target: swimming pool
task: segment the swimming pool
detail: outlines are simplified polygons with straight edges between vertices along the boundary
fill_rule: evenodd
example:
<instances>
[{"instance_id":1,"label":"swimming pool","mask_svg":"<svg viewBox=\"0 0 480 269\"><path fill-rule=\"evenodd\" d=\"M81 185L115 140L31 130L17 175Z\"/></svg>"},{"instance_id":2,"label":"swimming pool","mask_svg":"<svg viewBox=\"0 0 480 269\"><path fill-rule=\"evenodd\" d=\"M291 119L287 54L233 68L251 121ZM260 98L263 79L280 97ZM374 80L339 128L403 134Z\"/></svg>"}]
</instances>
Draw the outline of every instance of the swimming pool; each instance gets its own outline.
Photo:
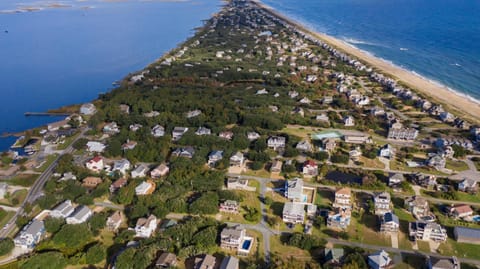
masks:
<instances>
[{"instance_id":1,"label":"swimming pool","mask_svg":"<svg viewBox=\"0 0 480 269\"><path fill-rule=\"evenodd\" d=\"M249 250L249 249L251 245L251 240L245 240L243 243L241 248L243 249L241 250Z\"/></svg>"},{"instance_id":2,"label":"swimming pool","mask_svg":"<svg viewBox=\"0 0 480 269\"><path fill-rule=\"evenodd\" d=\"M472 217L472 220L475 222L480 222L480 215L476 215Z\"/></svg>"}]
</instances>

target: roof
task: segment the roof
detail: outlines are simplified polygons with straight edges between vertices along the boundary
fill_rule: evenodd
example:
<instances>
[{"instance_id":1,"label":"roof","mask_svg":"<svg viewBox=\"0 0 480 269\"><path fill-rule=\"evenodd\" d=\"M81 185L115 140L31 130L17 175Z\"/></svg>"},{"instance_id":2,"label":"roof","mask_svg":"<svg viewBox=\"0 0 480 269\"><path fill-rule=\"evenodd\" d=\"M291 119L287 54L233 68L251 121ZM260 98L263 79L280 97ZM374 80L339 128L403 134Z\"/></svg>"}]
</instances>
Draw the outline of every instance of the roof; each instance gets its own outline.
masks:
<instances>
[{"instance_id":1,"label":"roof","mask_svg":"<svg viewBox=\"0 0 480 269\"><path fill-rule=\"evenodd\" d=\"M315 161L311 160L307 160L306 162L305 160L304 166L309 166L316 167L317 165Z\"/></svg>"},{"instance_id":2,"label":"roof","mask_svg":"<svg viewBox=\"0 0 480 269\"><path fill-rule=\"evenodd\" d=\"M199 259L201 259L198 266L196 266L196 268L201 269L211 269L215 266L216 260L216 258L215 257L211 255L205 254Z\"/></svg>"},{"instance_id":3,"label":"roof","mask_svg":"<svg viewBox=\"0 0 480 269\"><path fill-rule=\"evenodd\" d=\"M221 265L220 264L220 269L237 269L239 266L239 261L237 258L230 256L223 258Z\"/></svg>"},{"instance_id":4,"label":"roof","mask_svg":"<svg viewBox=\"0 0 480 269\"><path fill-rule=\"evenodd\" d=\"M472 208L468 205L455 205L457 206L453 206L452 209L456 211L456 212L460 214L464 213L473 212Z\"/></svg>"},{"instance_id":5,"label":"roof","mask_svg":"<svg viewBox=\"0 0 480 269\"><path fill-rule=\"evenodd\" d=\"M384 221L385 223L389 222L393 222L397 224L399 224L399 220L398 216L397 216L391 212L388 212L384 214Z\"/></svg>"},{"instance_id":6,"label":"roof","mask_svg":"<svg viewBox=\"0 0 480 269\"><path fill-rule=\"evenodd\" d=\"M58 211L62 213L63 214L67 212L68 212L73 209L73 208L72 204L70 200L66 200L60 204L53 209L54 211Z\"/></svg>"},{"instance_id":7,"label":"roof","mask_svg":"<svg viewBox=\"0 0 480 269\"><path fill-rule=\"evenodd\" d=\"M368 259L379 266L379 268L382 268L389 264L391 261L391 260L388 253L383 250L376 252L371 255L368 256Z\"/></svg>"},{"instance_id":8,"label":"roof","mask_svg":"<svg viewBox=\"0 0 480 269\"><path fill-rule=\"evenodd\" d=\"M221 233L221 237L228 237L239 238L242 236L242 232L244 232L244 229L242 229L238 226L233 226L235 227L227 227L223 229Z\"/></svg>"},{"instance_id":9,"label":"roof","mask_svg":"<svg viewBox=\"0 0 480 269\"><path fill-rule=\"evenodd\" d=\"M456 266L453 260L449 258L430 257L430 262L432 266L432 267L446 269L455 269L456 267Z\"/></svg>"},{"instance_id":10,"label":"roof","mask_svg":"<svg viewBox=\"0 0 480 269\"><path fill-rule=\"evenodd\" d=\"M456 226L455 228L454 226L454 231L457 237L469 238L474 239L480 240L480 229L475 228L471 228Z\"/></svg>"},{"instance_id":11,"label":"roof","mask_svg":"<svg viewBox=\"0 0 480 269\"><path fill-rule=\"evenodd\" d=\"M87 206L83 205L79 206L78 206L75 211L70 217L71 218L76 218L74 219L80 220L82 219L87 215L91 213L91 211Z\"/></svg>"},{"instance_id":12,"label":"roof","mask_svg":"<svg viewBox=\"0 0 480 269\"><path fill-rule=\"evenodd\" d=\"M335 194L351 195L351 189L347 187L343 188L341 188L336 191Z\"/></svg>"},{"instance_id":13,"label":"roof","mask_svg":"<svg viewBox=\"0 0 480 269\"><path fill-rule=\"evenodd\" d=\"M108 219L111 221L117 222L122 220L122 215L121 211L115 211Z\"/></svg>"},{"instance_id":14,"label":"roof","mask_svg":"<svg viewBox=\"0 0 480 269\"><path fill-rule=\"evenodd\" d=\"M127 178L121 178L112 183L112 186L115 188L119 188L123 186L127 183Z\"/></svg>"},{"instance_id":15,"label":"roof","mask_svg":"<svg viewBox=\"0 0 480 269\"><path fill-rule=\"evenodd\" d=\"M284 216L285 214L292 215L290 214L299 215L304 215L304 204L291 202L288 202L284 204L283 212Z\"/></svg>"},{"instance_id":16,"label":"roof","mask_svg":"<svg viewBox=\"0 0 480 269\"><path fill-rule=\"evenodd\" d=\"M325 260L325 261L329 261L334 260L339 261L344 255L344 249L342 248L325 248L324 252Z\"/></svg>"},{"instance_id":17,"label":"roof","mask_svg":"<svg viewBox=\"0 0 480 269\"><path fill-rule=\"evenodd\" d=\"M165 252L160 255L161 256L157 259L156 264L159 265L172 265L176 263L176 260L177 258L175 254L167 252Z\"/></svg>"},{"instance_id":18,"label":"roof","mask_svg":"<svg viewBox=\"0 0 480 269\"><path fill-rule=\"evenodd\" d=\"M28 226L25 230L24 233L34 235L40 232L44 229L44 225L43 221L38 220L34 219Z\"/></svg>"}]
</instances>

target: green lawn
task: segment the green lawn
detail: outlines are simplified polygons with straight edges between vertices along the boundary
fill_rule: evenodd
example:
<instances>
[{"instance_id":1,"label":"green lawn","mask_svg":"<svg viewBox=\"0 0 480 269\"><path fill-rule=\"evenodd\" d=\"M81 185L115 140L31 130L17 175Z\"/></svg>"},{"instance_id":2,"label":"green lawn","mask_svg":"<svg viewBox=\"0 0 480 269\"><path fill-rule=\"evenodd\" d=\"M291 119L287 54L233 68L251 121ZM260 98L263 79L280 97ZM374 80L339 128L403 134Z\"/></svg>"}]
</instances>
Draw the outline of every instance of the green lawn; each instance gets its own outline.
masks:
<instances>
[{"instance_id":1,"label":"green lawn","mask_svg":"<svg viewBox=\"0 0 480 269\"><path fill-rule=\"evenodd\" d=\"M21 186L28 187L32 186L35 181L38 177L40 175L30 174L20 174L22 175L18 175L8 180L4 180L4 182L6 182L10 185L16 185Z\"/></svg>"},{"instance_id":2,"label":"green lawn","mask_svg":"<svg viewBox=\"0 0 480 269\"><path fill-rule=\"evenodd\" d=\"M459 243L454 240L449 238L448 240L439 247L439 251L442 255L446 255L448 256L453 255L462 258L480 259L480 245L471 244L463 243Z\"/></svg>"},{"instance_id":3,"label":"green lawn","mask_svg":"<svg viewBox=\"0 0 480 269\"><path fill-rule=\"evenodd\" d=\"M385 235L378 232L379 226L377 216L369 214L363 214L360 220L352 216L351 222L347 230L349 236L349 240L351 241L368 244L386 246L391 246L391 240L389 235Z\"/></svg>"},{"instance_id":4,"label":"green lawn","mask_svg":"<svg viewBox=\"0 0 480 269\"><path fill-rule=\"evenodd\" d=\"M467 164L465 162L461 161L447 160L446 164L446 168L451 170L460 172L461 171L469 170L469 168Z\"/></svg>"},{"instance_id":5,"label":"green lawn","mask_svg":"<svg viewBox=\"0 0 480 269\"><path fill-rule=\"evenodd\" d=\"M21 204L26 197L28 192L28 190L24 189L20 189L22 190L18 190L10 194L8 198L2 199L0 200L0 204L8 206L17 206Z\"/></svg>"},{"instance_id":6,"label":"green lawn","mask_svg":"<svg viewBox=\"0 0 480 269\"><path fill-rule=\"evenodd\" d=\"M10 211L6 211L2 210L0 214L0 228L1 228L12 218L15 213L16 212Z\"/></svg>"},{"instance_id":7,"label":"green lawn","mask_svg":"<svg viewBox=\"0 0 480 269\"><path fill-rule=\"evenodd\" d=\"M55 154L47 156L47 160L46 161L42 166L37 169L33 169L37 172L42 172L46 170L54 161L57 157L57 154Z\"/></svg>"}]
</instances>

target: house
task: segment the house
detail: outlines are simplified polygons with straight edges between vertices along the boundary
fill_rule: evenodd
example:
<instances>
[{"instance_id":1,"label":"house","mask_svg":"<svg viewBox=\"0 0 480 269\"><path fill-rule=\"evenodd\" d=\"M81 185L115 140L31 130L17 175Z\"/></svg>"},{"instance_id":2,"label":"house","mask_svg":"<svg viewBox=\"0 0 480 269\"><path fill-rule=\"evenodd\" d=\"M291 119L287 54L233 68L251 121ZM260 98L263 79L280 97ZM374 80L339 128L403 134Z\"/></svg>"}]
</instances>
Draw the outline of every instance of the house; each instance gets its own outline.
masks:
<instances>
[{"instance_id":1,"label":"house","mask_svg":"<svg viewBox=\"0 0 480 269\"><path fill-rule=\"evenodd\" d=\"M237 214L239 211L239 204L237 201L231 200L227 200L221 203L220 202L219 211L222 212L229 213L233 213Z\"/></svg>"},{"instance_id":2,"label":"house","mask_svg":"<svg viewBox=\"0 0 480 269\"><path fill-rule=\"evenodd\" d=\"M230 157L230 166L242 166L245 160L245 158L242 152L236 152L235 154Z\"/></svg>"},{"instance_id":3,"label":"house","mask_svg":"<svg viewBox=\"0 0 480 269\"><path fill-rule=\"evenodd\" d=\"M134 178L141 178L146 177L149 170L149 168L148 166L144 164L139 164L135 169L131 171L131 177Z\"/></svg>"},{"instance_id":4,"label":"house","mask_svg":"<svg viewBox=\"0 0 480 269\"><path fill-rule=\"evenodd\" d=\"M413 175L412 181L416 184L426 188L430 190L435 189L433 188L437 185L436 176L432 175L425 175L423 174L417 173Z\"/></svg>"},{"instance_id":5,"label":"house","mask_svg":"<svg viewBox=\"0 0 480 269\"><path fill-rule=\"evenodd\" d=\"M168 174L169 172L169 167L165 164L163 163L153 169L150 173L150 176L153 178L159 178Z\"/></svg>"},{"instance_id":6,"label":"house","mask_svg":"<svg viewBox=\"0 0 480 269\"><path fill-rule=\"evenodd\" d=\"M333 205L334 208L351 209L352 206L351 201L351 189L347 187L343 188L341 188L336 191L335 194L335 199Z\"/></svg>"},{"instance_id":7,"label":"house","mask_svg":"<svg viewBox=\"0 0 480 269\"><path fill-rule=\"evenodd\" d=\"M203 135L209 135L211 134L211 130L209 128L203 127L199 127L197 131L196 130L195 134L200 136Z\"/></svg>"},{"instance_id":8,"label":"house","mask_svg":"<svg viewBox=\"0 0 480 269\"><path fill-rule=\"evenodd\" d=\"M282 169L282 166L283 164L281 160L274 160L272 163L271 167L270 168L270 172L273 173L280 173Z\"/></svg>"},{"instance_id":9,"label":"house","mask_svg":"<svg viewBox=\"0 0 480 269\"><path fill-rule=\"evenodd\" d=\"M194 263L194 269L214 269L214 268L216 264L216 259L214 256L206 254L205 254L200 257L195 258Z\"/></svg>"},{"instance_id":10,"label":"house","mask_svg":"<svg viewBox=\"0 0 480 269\"><path fill-rule=\"evenodd\" d=\"M350 223L351 219L351 213L349 209L334 208L334 210L333 211L329 213L327 220L327 227L331 228L340 229L346 229Z\"/></svg>"},{"instance_id":11,"label":"house","mask_svg":"<svg viewBox=\"0 0 480 269\"><path fill-rule=\"evenodd\" d=\"M391 265L392 261L388 253L383 250L374 253L368 256L368 265L369 265L371 269L384 269Z\"/></svg>"},{"instance_id":12,"label":"house","mask_svg":"<svg viewBox=\"0 0 480 269\"><path fill-rule=\"evenodd\" d=\"M333 152L335 150L336 146L336 140L332 138L324 138L323 140L322 138L322 143L324 150L328 151L329 152Z\"/></svg>"},{"instance_id":13,"label":"house","mask_svg":"<svg viewBox=\"0 0 480 269\"><path fill-rule=\"evenodd\" d=\"M439 118L444 122L445 122L449 123L454 121L455 117L454 115L448 112L442 112L439 114Z\"/></svg>"},{"instance_id":14,"label":"house","mask_svg":"<svg viewBox=\"0 0 480 269\"><path fill-rule=\"evenodd\" d=\"M399 220L398 216L391 212L386 212L381 218L380 231L383 232L398 232L400 223Z\"/></svg>"},{"instance_id":15,"label":"house","mask_svg":"<svg viewBox=\"0 0 480 269\"><path fill-rule=\"evenodd\" d=\"M88 141L86 145L87 147L87 151L92 152L102 153L105 150L106 146L105 144L95 141Z\"/></svg>"},{"instance_id":16,"label":"house","mask_svg":"<svg viewBox=\"0 0 480 269\"><path fill-rule=\"evenodd\" d=\"M172 140L174 141L178 141L189 129L188 127L175 127L172 132Z\"/></svg>"},{"instance_id":17,"label":"house","mask_svg":"<svg viewBox=\"0 0 480 269\"><path fill-rule=\"evenodd\" d=\"M219 137L227 140L232 140L232 139L234 135L235 134L231 131L224 131L219 133Z\"/></svg>"},{"instance_id":18,"label":"house","mask_svg":"<svg viewBox=\"0 0 480 269\"><path fill-rule=\"evenodd\" d=\"M356 133L351 132L353 133L348 133L344 134L343 138L346 143L358 144L362 144L367 143L371 141L368 135L366 134L355 132Z\"/></svg>"},{"instance_id":19,"label":"house","mask_svg":"<svg viewBox=\"0 0 480 269\"><path fill-rule=\"evenodd\" d=\"M476 193L478 190L478 185L476 180L475 179L471 179L465 178L465 179L458 183L458 190L461 191L471 193Z\"/></svg>"},{"instance_id":20,"label":"house","mask_svg":"<svg viewBox=\"0 0 480 269\"><path fill-rule=\"evenodd\" d=\"M290 223L295 224L299 223L302 224L304 223L305 215L304 205L303 203L291 202L287 202L284 204L283 213L282 211L283 221L286 223Z\"/></svg>"},{"instance_id":21,"label":"house","mask_svg":"<svg viewBox=\"0 0 480 269\"><path fill-rule=\"evenodd\" d=\"M355 125L354 118L352 116L348 116L344 118L344 120L343 118L344 126L349 127L353 126Z\"/></svg>"},{"instance_id":22,"label":"house","mask_svg":"<svg viewBox=\"0 0 480 269\"><path fill-rule=\"evenodd\" d=\"M472 208L468 205L454 205L450 208L450 212L449 212L451 216L457 219L463 219L472 216L474 212Z\"/></svg>"},{"instance_id":23,"label":"house","mask_svg":"<svg viewBox=\"0 0 480 269\"><path fill-rule=\"evenodd\" d=\"M0 199L4 199L4 198L8 191L8 184L1 182L0 185Z\"/></svg>"},{"instance_id":24,"label":"house","mask_svg":"<svg viewBox=\"0 0 480 269\"><path fill-rule=\"evenodd\" d=\"M189 111L186 113L186 117L188 118L191 118L199 116L202 112L199 110L191 110L193 111Z\"/></svg>"},{"instance_id":25,"label":"house","mask_svg":"<svg viewBox=\"0 0 480 269\"><path fill-rule=\"evenodd\" d=\"M183 148L179 148L175 149L172 153L172 156L176 157L193 158L195 151L193 147L185 147Z\"/></svg>"},{"instance_id":26,"label":"house","mask_svg":"<svg viewBox=\"0 0 480 269\"><path fill-rule=\"evenodd\" d=\"M82 104L82 106L80 108L80 114L87 115L92 115L96 113L96 106L91 103L84 103L86 104Z\"/></svg>"},{"instance_id":27,"label":"house","mask_svg":"<svg viewBox=\"0 0 480 269\"><path fill-rule=\"evenodd\" d=\"M296 149L302 152L311 152L313 148L312 144L310 142L306 141L302 141L298 143L297 142Z\"/></svg>"},{"instance_id":28,"label":"house","mask_svg":"<svg viewBox=\"0 0 480 269\"><path fill-rule=\"evenodd\" d=\"M402 173L396 173L389 177L389 181L388 183L389 187L399 187L405 179Z\"/></svg>"},{"instance_id":29,"label":"house","mask_svg":"<svg viewBox=\"0 0 480 269\"><path fill-rule=\"evenodd\" d=\"M442 169L444 169L446 165L446 158L440 154L434 154L426 161L426 165L432 167L433 167L439 170Z\"/></svg>"},{"instance_id":30,"label":"house","mask_svg":"<svg viewBox=\"0 0 480 269\"><path fill-rule=\"evenodd\" d=\"M383 192L379 193L375 193L374 195L374 199L375 213L377 215L383 215L386 213L391 211L391 198L389 193L387 192Z\"/></svg>"},{"instance_id":31,"label":"house","mask_svg":"<svg viewBox=\"0 0 480 269\"><path fill-rule=\"evenodd\" d=\"M271 136L273 137L269 137L267 141L267 144L269 148L273 148L274 150L281 149L285 148L286 144L286 138L281 136Z\"/></svg>"},{"instance_id":32,"label":"house","mask_svg":"<svg viewBox=\"0 0 480 269\"><path fill-rule=\"evenodd\" d=\"M130 106L125 104L120 104L119 106L119 110L123 113L128 114L130 113Z\"/></svg>"},{"instance_id":33,"label":"house","mask_svg":"<svg viewBox=\"0 0 480 269\"><path fill-rule=\"evenodd\" d=\"M251 141L258 140L256 139L260 138L260 134L256 132L248 132L247 135L247 139Z\"/></svg>"},{"instance_id":34,"label":"house","mask_svg":"<svg viewBox=\"0 0 480 269\"><path fill-rule=\"evenodd\" d=\"M99 177L94 177L90 176L85 178L82 180L82 186L87 187L85 188L93 189L97 187L97 186L103 182L103 180Z\"/></svg>"},{"instance_id":35,"label":"house","mask_svg":"<svg viewBox=\"0 0 480 269\"><path fill-rule=\"evenodd\" d=\"M216 165L217 162L223 159L223 151L215 150L210 153L208 157L208 165L212 167Z\"/></svg>"},{"instance_id":36,"label":"house","mask_svg":"<svg viewBox=\"0 0 480 269\"><path fill-rule=\"evenodd\" d=\"M316 217L317 215L318 209L317 205L313 204L307 204L306 211L308 217Z\"/></svg>"},{"instance_id":37,"label":"house","mask_svg":"<svg viewBox=\"0 0 480 269\"><path fill-rule=\"evenodd\" d=\"M57 181L66 181L71 180L75 180L78 178L71 172L66 172L68 173L64 173L63 176ZM0 185L1 187L1 182Z\"/></svg>"},{"instance_id":38,"label":"house","mask_svg":"<svg viewBox=\"0 0 480 269\"><path fill-rule=\"evenodd\" d=\"M304 184L303 180L299 178L296 178L292 180L286 180L284 190L285 188L284 194L286 198L293 202L295 202L302 203L306 201L306 197L304 197L303 192Z\"/></svg>"},{"instance_id":39,"label":"house","mask_svg":"<svg viewBox=\"0 0 480 269\"><path fill-rule=\"evenodd\" d=\"M163 137L165 134L165 128L163 126L159 125L155 125L151 130L151 134L155 137Z\"/></svg>"},{"instance_id":40,"label":"house","mask_svg":"<svg viewBox=\"0 0 480 269\"><path fill-rule=\"evenodd\" d=\"M84 205L79 205L75 210L73 214L66 218L66 223L69 224L80 224L85 222L93 215L93 211L91 211L88 207Z\"/></svg>"},{"instance_id":41,"label":"house","mask_svg":"<svg viewBox=\"0 0 480 269\"><path fill-rule=\"evenodd\" d=\"M463 243L476 244L480 244L480 229L476 228L471 228L459 226L455 226L453 231L455 240L458 242Z\"/></svg>"},{"instance_id":42,"label":"house","mask_svg":"<svg viewBox=\"0 0 480 269\"><path fill-rule=\"evenodd\" d=\"M155 231L157 227L157 220L156 216L152 215L151 215L147 218L139 218L136 223L134 230L136 234L136 237L149 238Z\"/></svg>"},{"instance_id":43,"label":"house","mask_svg":"<svg viewBox=\"0 0 480 269\"><path fill-rule=\"evenodd\" d=\"M426 241L430 241L441 242L446 241L447 237L447 233L445 229L440 225L434 222L423 222L417 221L409 223L409 236L416 239Z\"/></svg>"},{"instance_id":44,"label":"house","mask_svg":"<svg viewBox=\"0 0 480 269\"><path fill-rule=\"evenodd\" d=\"M120 160L114 161L113 169L112 170L113 172L118 171L123 175L126 175L128 170L132 167L131 166L130 162L126 159L122 159Z\"/></svg>"},{"instance_id":45,"label":"house","mask_svg":"<svg viewBox=\"0 0 480 269\"><path fill-rule=\"evenodd\" d=\"M110 122L112 123L107 123L103 128L103 132L106 134L110 134L112 135L120 132L120 130L116 122Z\"/></svg>"},{"instance_id":46,"label":"house","mask_svg":"<svg viewBox=\"0 0 480 269\"><path fill-rule=\"evenodd\" d=\"M395 153L395 149L389 144L385 144L379 151L379 156L385 158L389 159L393 159Z\"/></svg>"},{"instance_id":47,"label":"house","mask_svg":"<svg viewBox=\"0 0 480 269\"><path fill-rule=\"evenodd\" d=\"M117 231L120 226L122 222L122 212L118 210L119 211L115 211L112 215L107 218L106 224L106 228L111 231Z\"/></svg>"},{"instance_id":48,"label":"house","mask_svg":"<svg viewBox=\"0 0 480 269\"><path fill-rule=\"evenodd\" d=\"M268 92L265 88L261 90L257 90L256 95L261 95L268 94Z\"/></svg>"},{"instance_id":49,"label":"house","mask_svg":"<svg viewBox=\"0 0 480 269\"><path fill-rule=\"evenodd\" d=\"M127 185L127 178L124 178L124 177L115 181L110 185L109 189L111 193L115 193L117 191L121 188Z\"/></svg>"},{"instance_id":50,"label":"house","mask_svg":"<svg viewBox=\"0 0 480 269\"><path fill-rule=\"evenodd\" d=\"M418 135L418 130L417 130L413 128L406 128L399 122L395 122L389 128L387 137L388 139L399 140L404 140L411 141L415 140Z\"/></svg>"},{"instance_id":51,"label":"house","mask_svg":"<svg viewBox=\"0 0 480 269\"><path fill-rule=\"evenodd\" d=\"M33 249L37 243L39 243L45 233L45 229L44 222L36 219L34 219L21 230L14 239L15 246L19 247L23 249Z\"/></svg>"},{"instance_id":52,"label":"house","mask_svg":"<svg viewBox=\"0 0 480 269\"><path fill-rule=\"evenodd\" d=\"M460 263L457 258L453 256L450 258L443 258L431 256L427 260L426 265L427 263L427 269L460 269Z\"/></svg>"},{"instance_id":53,"label":"house","mask_svg":"<svg viewBox=\"0 0 480 269\"><path fill-rule=\"evenodd\" d=\"M227 189L232 190L239 190L254 191L257 189L254 187L247 186L249 181L250 180L236 177L231 177L227 179Z\"/></svg>"},{"instance_id":54,"label":"house","mask_svg":"<svg viewBox=\"0 0 480 269\"><path fill-rule=\"evenodd\" d=\"M240 226L235 226L233 227L227 227L223 229L220 235L220 244L221 248L230 249L230 250L234 249L238 249L238 248L246 235L246 230L239 227Z\"/></svg>"},{"instance_id":55,"label":"house","mask_svg":"<svg viewBox=\"0 0 480 269\"><path fill-rule=\"evenodd\" d=\"M318 166L315 161L311 160L307 160L303 165L302 172L305 177L313 177L318 175Z\"/></svg>"},{"instance_id":56,"label":"house","mask_svg":"<svg viewBox=\"0 0 480 269\"><path fill-rule=\"evenodd\" d=\"M219 269L239 269L239 261L236 257L230 256L228 256L223 259L221 264L220 265Z\"/></svg>"},{"instance_id":57,"label":"house","mask_svg":"<svg viewBox=\"0 0 480 269\"><path fill-rule=\"evenodd\" d=\"M340 266L343 261L344 255L345 253L343 248L325 248L324 251L324 264L330 264Z\"/></svg>"},{"instance_id":58,"label":"house","mask_svg":"<svg viewBox=\"0 0 480 269\"><path fill-rule=\"evenodd\" d=\"M148 195L154 192L156 185L156 184L150 181L144 181L136 187L135 190L136 195Z\"/></svg>"},{"instance_id":59,"label":"house","mask_svg":"<svg viewBox=\"0 0 480 269\"><path fill-rule=\"evenodd\" d=\"M411 196L413 197L406 198L405 201L405 206L410 213L416 218L419 219L423 217L429 216L431 215L429 206L428 202L424 197L418 196Z\"/></svg>"},{"instance_id":60,"label":"house","mask_svg":"<svg viewBox=\"0 0 480 269\"><path fill-rule=\"evenodd\" d=\"M168 269L169 268L175 267L177 264L177 256L173 253L165 252L160 255L155 264L156 268Z\"/></svg>"},{"instance_id":61,"label":"house","mask_svg":"<svg viewBox=\"0 0 480 269\"><path fill-rule=\"evenodd\" d=\"M135 124L131 124L129 127L130 130L134 132L138 131L139 129L143 127L143 125L137 123Z\"/></svg>"},{"instance_id":62,"label":"house","mask_svg":"<svg viewBox=\"0 0 480 269\"><path fill-rule=\"evenodd\" d=\"M121 149L124 151L130 150L134 149L137 145L138 143L135 141L126 140L128 141L122 145Z\"/></svg>"},{"instance_id":63,"label":"house","mask_svg":"<svg viewBox=\"0 0 480 269\"><path fill-rule=\"evenodd\" d=\"M104 168L104 164L103 159L101 156L97 156L91 159L86 163L86 167L90 170L97 173L103 170Z\"/></svg>"},{"instance_id":64,"label":"house","mask_svg":"<svg viewBox=\"0 0 480 269\"><path fill-rule=\"evenodd\" d=\"M325 122L329 122L329 118L327 114L326 113L322 113L322 114L316 116L315 119L316 121Z\"/></svg>"},{"instance_id":65,"label":"house","mask_svg":"<svg viewBox=\"0 0 480 269\"><path fill-rule=\"evenodd\" d=\"M72 204L71 200L66 200L60 204L53 209L50 213L50 216L54 218L62 218L64 219L71 215L74 212L75 208Z\"/></svg>"}]
</instances>

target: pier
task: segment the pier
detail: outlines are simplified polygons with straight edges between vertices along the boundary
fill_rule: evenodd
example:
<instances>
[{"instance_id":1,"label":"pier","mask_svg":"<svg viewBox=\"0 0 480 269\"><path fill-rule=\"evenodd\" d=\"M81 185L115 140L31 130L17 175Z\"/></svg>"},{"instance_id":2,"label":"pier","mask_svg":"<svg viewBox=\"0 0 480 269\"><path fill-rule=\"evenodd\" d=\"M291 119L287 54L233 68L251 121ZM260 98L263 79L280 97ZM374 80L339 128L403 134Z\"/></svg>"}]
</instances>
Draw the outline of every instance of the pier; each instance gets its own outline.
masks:
<instances>
[{"instance_id":1,"label":"pier","mask_svg":"<svg viewBox=\"0 0 480 269\"><path fill-rule=\"evenodd\" d=\"M27 116L70 116L71 114L71 113L53 112L25 112L24 115Z\"/></svg>"}]
</instances>

